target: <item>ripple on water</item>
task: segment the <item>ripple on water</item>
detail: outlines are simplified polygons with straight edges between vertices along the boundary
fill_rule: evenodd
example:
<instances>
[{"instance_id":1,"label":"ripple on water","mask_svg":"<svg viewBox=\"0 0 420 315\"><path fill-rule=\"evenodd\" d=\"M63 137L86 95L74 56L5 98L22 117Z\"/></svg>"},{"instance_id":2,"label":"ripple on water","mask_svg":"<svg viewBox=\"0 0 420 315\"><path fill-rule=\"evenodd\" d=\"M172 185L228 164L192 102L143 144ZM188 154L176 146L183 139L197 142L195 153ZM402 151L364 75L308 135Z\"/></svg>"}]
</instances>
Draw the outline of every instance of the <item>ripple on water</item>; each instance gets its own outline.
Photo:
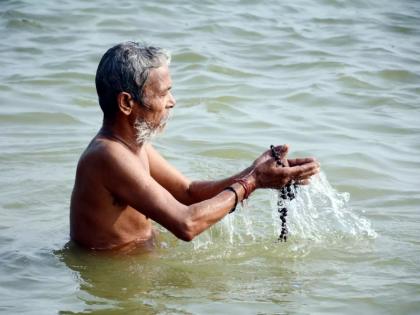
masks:
<instances>
[{"instance_id":1,"label":"ripple on water","mask_svg":"<svg viewBox=\"0 0 420 315\"><path fill-rule=\"evenodd\" d=\"M187 63L188 65L196 63L204 63L208 61L208 57L206 55L198 53L199 52L181 50L181 51L174 53L172 57L176 63Z\"/></svg>"},{"instance_id":2,"label":"ripple on water","mask_svg":"<svg viewBox=\"0 0 420 315\"><path fill-rule=\"evenodd\" d=\"M373 84L373 83L363 79L359 76L356 74L350 75L346 74L348 75L340 75L336 81L337 83L341 84L344 89L353 89L372 90L382 90L381 86Z\"/></svg>"},{"instance_id":3,"label":"ripple on water","mask_svg":"<svg viewBox=\"0 0 420 315\"><path fill-rule=\"evenodd\" d=\"M19 46L21 47L16 47L11 49L17 53L22 54L22 53L27 54L30 56L37 55L41 55L43 52L43 50L32 46Z\"/></svg>"},{"instance_id":4,"label":"ripple on water","mask_svg":"<svg viewBox=\"0 0 420 315\"><path fill-rule=\"evenodd\" d=\"M23 125L27 126L32 125L69 125L82 124L79 120L71 115L59 112L54 113L42 112L25 112L27 113L11 114L0 114L0 122L5 125L5 124L14 126L19 125Z\"/></svg>"},{"instance_id":5,"label":"ripple on water","mask_svg":"<svg viewBox=\"0 0 420 315\"><path fill-rule=\"evenodd\" d=\"M24 18L20 19L13 19L9 20L7 24L7 28L12 29L24 30L28 31L28 30L36 32L38 32L43 29L43 25L39 22L37 21Z\"/></svg>"},{"instance_id":6,"label":"ripple on water","mask_svg":"<svg viewBox=\"0 0 420 315\"><path fill-rule=\"evenodd\" d=\"M399 69L386 69L376 72L378 73L374 73L374 75L385 80L387 80L400 83L407 83L411 84L420 83L420 76L419 74L412 71L405 70Z\"/></svg>"}]
</instances>

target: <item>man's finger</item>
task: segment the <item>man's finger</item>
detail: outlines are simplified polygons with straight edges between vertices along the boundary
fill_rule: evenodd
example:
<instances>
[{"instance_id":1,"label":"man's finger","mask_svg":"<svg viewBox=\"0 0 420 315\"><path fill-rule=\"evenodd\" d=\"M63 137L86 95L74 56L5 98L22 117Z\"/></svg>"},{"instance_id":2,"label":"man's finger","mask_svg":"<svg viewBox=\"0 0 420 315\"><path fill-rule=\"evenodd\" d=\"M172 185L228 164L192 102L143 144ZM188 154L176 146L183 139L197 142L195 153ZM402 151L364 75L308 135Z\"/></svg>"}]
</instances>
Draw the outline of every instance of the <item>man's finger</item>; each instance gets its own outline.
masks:
<instances>
[{"instance_id":1,"label":"man's finger","mask_svg":"<svg viewBox=\"0 0 420 315\"><path fill-rule=\"evenodd\" d=\"M289 165L291 166L295 166L309 163L313 162L317 162L315 158L311 157L307 157L309 158L304 158L288 159Z\"/></svg>"},{"instance_id":2,"label":"man's finger","mask_svg":"<svg viewBox=\"0 0 420 315\"><path fill-rule=\"evenodd\" d=\"M295 182L297 185L308 185L310 184L310 180L309 178L307 179L302 179Z\"/></svg>"},{"instance_id":3,"label":"man's finger","mask_svg":"<svg viewBox=\"0 0 420 315\"><path fill-rule=\"evenodd\" d=\"M291 175L292 178L296 180L309 177L318 173L319 171L319 164L316 162L311 162L305 164L292 167L290 167Z\"/></svg>"},{"instance_id":4,"label":"man's finger","mask_svg":"<svg viewBox=\"0 0 420 315\"><path fill-rule=\"evenodd\" d=\"M279 145L274 147L275 152L277 153L281 160L282 159L287 155L287 154L289 150L289 145L287 144L283 144L285 145Z\"/></svg>"}]
</instances>

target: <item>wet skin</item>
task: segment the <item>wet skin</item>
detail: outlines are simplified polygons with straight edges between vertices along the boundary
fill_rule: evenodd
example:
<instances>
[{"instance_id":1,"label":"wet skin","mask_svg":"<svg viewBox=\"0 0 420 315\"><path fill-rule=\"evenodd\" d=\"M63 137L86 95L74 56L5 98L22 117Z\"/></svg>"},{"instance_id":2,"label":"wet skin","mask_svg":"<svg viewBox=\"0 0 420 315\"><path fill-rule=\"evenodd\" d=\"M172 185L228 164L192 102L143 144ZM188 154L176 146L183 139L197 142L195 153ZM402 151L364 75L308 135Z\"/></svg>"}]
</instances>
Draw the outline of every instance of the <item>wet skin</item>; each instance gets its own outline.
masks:
<instances>
[{"instance_id":1,"label":"wet skin","mask_svg":"<svg viewBox=\"0 0 420 315\"><path fill-rule=\"evenodd\" d=\"M154 235L152 220L160 224L182 240L189 241L224 217L233 208L236 194L224 188L231 186L236 192L240 200L244 198L245 188L236 181L241 177L250 191L260 188L281 188L293 179L304 184L319 171L319 163L313 158L287 159L288 145L276 147L287 167L278 168L268 149L247 168L231 177L214 181L191 181L167 162L150 143L136 144L136 132L134 125L137 118L145 119L153 126L157 126L175 106L175 100L171 93L172 83L168 67L164 66L151 71L144 93L144 107L137 103L128 93L122 92L118 95L118 112L112 119L104 119L103 125L81 156L78 164L70 208L70 232L72 240L87 248L104 250L124 248L130 244L141 246L148 244Z\"/></svg>"}]
</instances>

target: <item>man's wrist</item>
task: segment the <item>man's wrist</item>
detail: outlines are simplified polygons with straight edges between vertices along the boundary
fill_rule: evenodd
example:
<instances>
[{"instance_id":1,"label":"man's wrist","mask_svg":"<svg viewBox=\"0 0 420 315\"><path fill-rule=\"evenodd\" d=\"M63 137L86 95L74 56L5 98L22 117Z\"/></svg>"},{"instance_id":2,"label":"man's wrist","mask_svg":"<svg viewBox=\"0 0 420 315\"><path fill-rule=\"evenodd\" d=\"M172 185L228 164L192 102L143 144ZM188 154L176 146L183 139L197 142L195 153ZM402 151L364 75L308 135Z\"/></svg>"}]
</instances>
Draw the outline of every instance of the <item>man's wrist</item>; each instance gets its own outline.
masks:
<instances>
[{"instance_id":1,"label":"man's wrist","mask_svg":"<svg viewBox=\"0 0 420 315\"><path fill-rule=\"evenodd\" d=\"M242 187L244 191L243 200L248 198L252 192L256 189L256 182L254 177L252 176L245 176L247 177L243 177L236 180L236 183L240 184Z\"/></svg>"},{"instance_id":2,"label":"man's wrist","mask_svg":"<svg viewBox=\"0 0 420 315\"><path fill-rule=\"evenodd\" d=\"M232 186L229 186L224 189L224 190L228 190L234 193L235 197L235 203L234 205L229 212L230 213L234 212L236 209L236 207L238 203L239 199L238 195L236 191Z\"/></svg>"}]
</instances>

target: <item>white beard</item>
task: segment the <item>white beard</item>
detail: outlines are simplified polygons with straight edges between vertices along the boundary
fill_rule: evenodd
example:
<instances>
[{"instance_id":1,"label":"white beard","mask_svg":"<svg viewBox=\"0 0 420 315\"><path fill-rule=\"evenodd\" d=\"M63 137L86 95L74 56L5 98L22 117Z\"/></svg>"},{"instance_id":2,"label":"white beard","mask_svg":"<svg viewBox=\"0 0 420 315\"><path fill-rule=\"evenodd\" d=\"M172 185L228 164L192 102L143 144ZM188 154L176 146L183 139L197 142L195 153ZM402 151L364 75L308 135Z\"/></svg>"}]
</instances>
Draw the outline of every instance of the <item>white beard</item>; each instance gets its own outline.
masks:
<instances>
[{"instance_id":1,"label":"white beard","mask_svg":"<svg viewBox=\"0 0 420 315\"><path fill-rule=\"evenodd\" d=\"M143 120L139 118L137 118L135 122L134 127L136 130L136 141L138 145L141 145L145 143L150 141L155 136L163 131L169 118L169 114L162 118L158 125L154 126L150 123L145 120Z\"/></svg>"}]
</instances>

